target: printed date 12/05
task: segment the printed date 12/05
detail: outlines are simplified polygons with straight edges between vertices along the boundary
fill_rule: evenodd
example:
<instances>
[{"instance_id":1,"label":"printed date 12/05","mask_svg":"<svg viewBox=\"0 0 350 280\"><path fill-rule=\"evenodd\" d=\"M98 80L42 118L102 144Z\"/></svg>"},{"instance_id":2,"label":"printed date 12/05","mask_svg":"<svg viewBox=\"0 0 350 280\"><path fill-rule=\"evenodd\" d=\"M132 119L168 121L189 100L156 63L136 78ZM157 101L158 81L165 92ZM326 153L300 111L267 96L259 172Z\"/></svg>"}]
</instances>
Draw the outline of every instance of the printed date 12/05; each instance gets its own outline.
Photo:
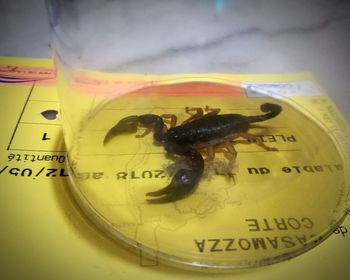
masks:
<instances>
[{"instance_id":1,"label":"printed date 12/05","mask_svg":"<svg viewBox=\"0 0 350 280\"><path fill-rule=\"evenodd\" d=\"M21 177L32 177L33 179L40 176L49 177L62 177L69 176L67 171L63 168L49 168L45 167L37 168L39 169L24 167L26 168L11 167L7 165L0 169L0 174L8 174L12 176Z\"/></svg>"}]
</instances>

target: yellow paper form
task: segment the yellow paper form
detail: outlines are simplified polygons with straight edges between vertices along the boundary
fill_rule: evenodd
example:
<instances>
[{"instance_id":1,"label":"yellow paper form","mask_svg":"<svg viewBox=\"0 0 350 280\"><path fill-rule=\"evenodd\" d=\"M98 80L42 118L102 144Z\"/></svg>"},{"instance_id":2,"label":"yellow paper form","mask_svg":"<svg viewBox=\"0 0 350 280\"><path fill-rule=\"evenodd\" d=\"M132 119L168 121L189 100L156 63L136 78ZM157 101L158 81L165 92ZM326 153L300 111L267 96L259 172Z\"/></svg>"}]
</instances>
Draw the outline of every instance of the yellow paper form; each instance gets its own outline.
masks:
<instances>
[{"instance_id":1,"label":"yellow paper form","mask_svg":"<svg viewBox=\"0 0 350 280\"><path fill-rule=\"evenodd\" d=\"M63 141L59 107L51 60L11 58L2 57L0 61L1 136L0 177L1 232L0 236L1 254L1 273L4 279L61 279L65 278L80 279L180 279L186 277L193 279L213 278L220 279L309 279L347 279L349 271L347 261L350 255L350 246L348 230L350 226L348 217L334 232L329 238L311 250L290 260L267 266L224 273L210 273L191 271L170 267L159 262L158 258L146 257L142 251L132 252L109 237L92 223L77 205L68 187L68 171L66 165L66 153ZM284 89L291 99L295 100L315 116L323 120L323 125L330 130L335 124L348 130L348 125L339 116L334 105L315 82L308 73L285 75L216 75L210 77L238 80L248 95L255 95L254 88L258 87L269 92L276 90L276 83L284 85ZM204 250L208 246L215 251L227 248L229 238L217 238L215 242L202 239L196 239L198 251ZM284 166L282 172L288 173L295 172L319 172L321 167L301 165ZM266 165L256 165L245 169L252 176L261 176L267 169ZM284 141L282 136L266 135L261 138L267 142ZM323 163L322 170L326 172L337 168L331 160ZM246 219L251 230L257 230L261 224L252 219ZM244 170L244 159L239 167ZM242 244L244 250L249 243ZM290 148L279 144L282 149ZM304 96L314 96L313 100ZM309 226L304 218L303 224Z\"/></svg>"}]
</instances>

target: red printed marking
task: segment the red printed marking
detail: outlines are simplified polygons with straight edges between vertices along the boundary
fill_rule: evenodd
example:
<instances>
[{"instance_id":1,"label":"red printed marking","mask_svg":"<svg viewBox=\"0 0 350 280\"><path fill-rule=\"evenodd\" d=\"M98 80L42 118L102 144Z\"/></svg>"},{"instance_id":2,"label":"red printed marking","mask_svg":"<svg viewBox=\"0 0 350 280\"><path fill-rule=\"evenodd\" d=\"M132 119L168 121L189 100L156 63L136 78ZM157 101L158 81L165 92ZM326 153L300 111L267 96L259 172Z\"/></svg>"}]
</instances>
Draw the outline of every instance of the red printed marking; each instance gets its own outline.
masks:
<instances>
[{"instance_id":1,"label":"red printed marking","mask_svg":"<svg viewBox=\"0 0 350 280\"><path fill-rule=\"evenodd\" d=\"M238 86L234 85L229 85L217 83L209 82L183 82L183 83L167 85L159 85L142 88L135 91L130 94L137 95L143 95L156 96L160 95L165 96L236 96L234 97L244 96L244 89Z\"/></svg>"},{"instance_id":2,"label":"red printed marking","mask_svg":"<svg viewBox=\"0 0 350 280\"><path fill-rule=\"evenodd\" d=\"M51 86L55 84L55 80L56 74L53 68L33 67L22 66L4 65L0 65L0 83L13 84L27 85L36 82L43 86Z\"/></svg>"},{"instance_id":3,"label":"red printed marking","mask_svg":"<svg viewBox=\"0 0 350 280\"><path fill-rule=\"evenodd\" d=\"M110 95L115 96L127 94L129 95L146 96L222 96L241 97L245 96L244 89L236 85L231 85L222 83L210 82L183 82L168 84L160 84L165 81L157 81L153 80L147 81L106 81L106 80L98 82L98 81L75 80L75 89L82 94L87 94Z\"/></svg>"}]
</instances>

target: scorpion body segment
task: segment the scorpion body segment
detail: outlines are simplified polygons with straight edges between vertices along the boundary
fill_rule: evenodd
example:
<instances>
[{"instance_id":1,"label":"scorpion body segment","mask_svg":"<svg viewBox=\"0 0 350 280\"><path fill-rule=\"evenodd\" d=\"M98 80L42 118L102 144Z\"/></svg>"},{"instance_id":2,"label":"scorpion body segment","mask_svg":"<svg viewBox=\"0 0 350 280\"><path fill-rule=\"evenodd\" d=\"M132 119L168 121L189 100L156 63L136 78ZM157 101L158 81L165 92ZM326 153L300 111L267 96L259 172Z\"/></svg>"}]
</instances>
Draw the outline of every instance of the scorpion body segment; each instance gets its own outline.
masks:
<instances>
[{"instance_id":1,"label":"scorpion body segment","mask_svg":"<svg viewBox=\"0 0 350 280\"><path fill-rule=\"evenodd\" d=\"M189 167L178 170L172 179L169 185L164 188L156 191L145 194L155 198L146 200L151 203L163 203L172 202L184 198L194 190L198 183L204 171L204 160L199 150L204 147L208 147L208 151L213 151L213 146L225 143L227 149L234 159L237 153L232 145L232 140L239 137L255 142L260 146L267 150L276 150L276 149L268 147L253 135L247 133L251 123L264 121L275 117L281 112L282 107L276 104L268 103L263 103L260 108L264 114L253 116L247 116L239 114L218 114L219 110L215 109L210 113L203 115L201 110L197 108L197 113L180 125L167 128L162 117L154 114L146 114L138 116L129 116L121 120L112 128L107 133L104 140L105 146L113 136L120 134L136 132L138 125L146 126L146 132L142 135L136 135L141 138L153 130L154 140L163 145L166 151L170 154L184 157L188 159L190 163ZM213 154L209 152L209 158L213 158Z\"/></svg>"}]
</instances>

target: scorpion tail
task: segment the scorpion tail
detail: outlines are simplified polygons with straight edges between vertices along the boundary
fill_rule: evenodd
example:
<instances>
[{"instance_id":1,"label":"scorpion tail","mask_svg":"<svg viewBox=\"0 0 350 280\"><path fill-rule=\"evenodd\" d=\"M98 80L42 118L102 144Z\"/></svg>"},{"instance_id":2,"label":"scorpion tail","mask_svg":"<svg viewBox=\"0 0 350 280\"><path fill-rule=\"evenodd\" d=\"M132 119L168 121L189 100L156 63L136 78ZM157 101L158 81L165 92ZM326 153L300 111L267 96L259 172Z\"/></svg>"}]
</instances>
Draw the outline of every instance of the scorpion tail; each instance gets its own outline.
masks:
<instances>
[{"instance_id":1,"label":"scorpion tail","mask_svg":"<svg viewBox=\"0 0 350 280\"><path fill-rule=\"evenodd\" d=\"M260 106L260 110L263 112L266 112L266 114L255 116L249 116L248 118L250 123L259 122L267 120L273 118L279 114L282 110L282 107L279 105L271 103L265 103Z\"/></svg>"},{"instance_id":2,"label":"scorpion tail","mask_svg":"<svg viewBox=\"0 0 350 280\"><path fill-rule=\"evenodd\" d=\"M151 114L146 114L138 116L136 115L129 116L122 119L113 127L108 131L103 142L105 146L113 137L117 135L124 134L135 133L139 124L143 125L147 127L153 127L154 136L157 141L161 141L163 134L164 123L161 117L157 115Z\"/></svg>"},{"instance_id":3,"label":"scorpion tail","mask_svg":"<svg viewBox=\"0 0 350 280\"><path fill-rule=\"evenodd\" d=\"M146 196L155 197L151 199L147 199L147 202L154 204L158 204L165 203L174 202L183 198L187 196L192 192L193 192L198 183L200 179L204 169L204 162L202 157L199 152L191 148L185 150L190 150L190 152L185 154L190 157L191 161L191 169L180 169L173 177L169 185L164 188L157 191L147 193Z\"/></svg>"}]
</instances>

